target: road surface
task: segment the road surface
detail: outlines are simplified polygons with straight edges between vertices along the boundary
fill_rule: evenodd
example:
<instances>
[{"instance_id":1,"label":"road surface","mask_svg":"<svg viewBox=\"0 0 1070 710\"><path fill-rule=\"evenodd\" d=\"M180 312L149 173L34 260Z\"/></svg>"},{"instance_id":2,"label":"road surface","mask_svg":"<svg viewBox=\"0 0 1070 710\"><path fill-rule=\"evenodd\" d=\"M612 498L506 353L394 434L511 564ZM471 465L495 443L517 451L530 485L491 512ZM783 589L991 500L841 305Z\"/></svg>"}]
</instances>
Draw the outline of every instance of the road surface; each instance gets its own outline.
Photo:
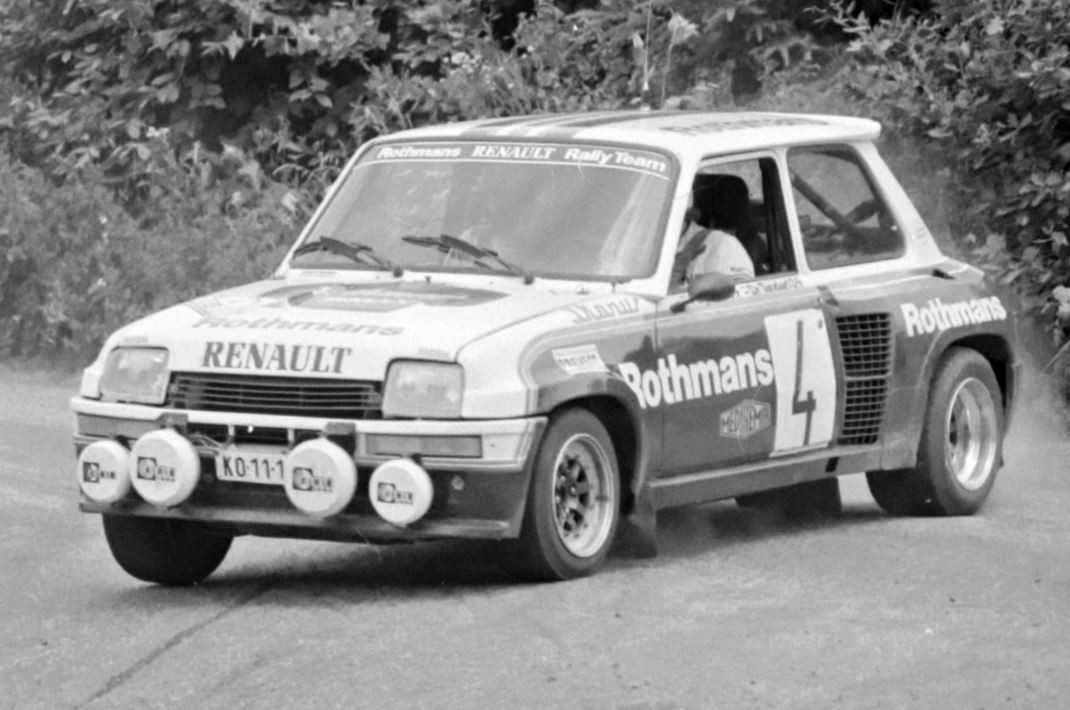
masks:
<instances>
[{"instance_id":1,"label":"road surface","mask_svg":"<svg viewBox=\"0 0 1070 710\"><path fill-rule=\"evenodd\" d=\"M1035 396L1023 403L1007 444L1007 464L984 511L971 519L911 519L886 516L875 506L859 476L842 479L846 513L839 519L804 525L781 523L763 513L720 503L661 513L659 525L660 556L643 560L615 558L594 578L548 585L514 585L495 567L484 545L443 543L383 548L240 537L220 569L202 586L177 590L148 586L126 576L110 558L97 517L78 513L67 398L77 389L77 378L0 369L0 708L43 708L616 708L622 710L704 708L1066 708L1070 701L1070 446L1064 420Z\"/></svg>"}]
</instances>

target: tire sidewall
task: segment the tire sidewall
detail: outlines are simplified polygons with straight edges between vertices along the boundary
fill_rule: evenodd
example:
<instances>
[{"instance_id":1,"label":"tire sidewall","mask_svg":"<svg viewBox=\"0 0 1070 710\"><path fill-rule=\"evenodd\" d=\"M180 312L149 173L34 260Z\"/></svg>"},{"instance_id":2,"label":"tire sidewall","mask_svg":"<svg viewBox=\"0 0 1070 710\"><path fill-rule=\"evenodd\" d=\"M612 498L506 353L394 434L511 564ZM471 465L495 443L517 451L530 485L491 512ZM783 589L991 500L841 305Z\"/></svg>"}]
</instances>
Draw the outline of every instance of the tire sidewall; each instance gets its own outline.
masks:
<instances>
[{"instance_id":1,"label":"tire sidewall","mask_svg":"<svg viewBox=\"0 0 1070 710\"><path fill-rule=\"evenodd\" d=\"M563 580L590 574L602 565L614 540L620 517L621 483L616 455L610 438L605 428L593 414L584 409L568 409L553 417L537 452L521 535L528 548L529 563L536 576ZM554 490L556 462L566 442L577 434L585 434L593 438L602 447L608 462L613 483L611 500L607 504L612 516L608 535L598 551L588 557L579 557L566 548L558 534L554 508Z\"/></svg>"},{"instance_id":2,"label":"tire sidewall","mask_svg":"<svg viewBox=\"0 0 1070 710\"><path fill-rule=\"evenodd\" d=\"M1004 416L1001 391L990 366L986 360L974 351L955 347L944 355L937 369L924 424L922 443L919 452L919 472L923 474L931 490L932 502L941 513L952 515L965 515L974 513L983 505L993 485L1002 460L1002 447L1004 431ZM990 470L983 484L975 489L964 488L947 464L946 454L947 440L946 423L952 403L952 397L961 383L970 378L978 379L987 389L992 399L995 418L995 452Z\"/></svg>"}]
</instances>

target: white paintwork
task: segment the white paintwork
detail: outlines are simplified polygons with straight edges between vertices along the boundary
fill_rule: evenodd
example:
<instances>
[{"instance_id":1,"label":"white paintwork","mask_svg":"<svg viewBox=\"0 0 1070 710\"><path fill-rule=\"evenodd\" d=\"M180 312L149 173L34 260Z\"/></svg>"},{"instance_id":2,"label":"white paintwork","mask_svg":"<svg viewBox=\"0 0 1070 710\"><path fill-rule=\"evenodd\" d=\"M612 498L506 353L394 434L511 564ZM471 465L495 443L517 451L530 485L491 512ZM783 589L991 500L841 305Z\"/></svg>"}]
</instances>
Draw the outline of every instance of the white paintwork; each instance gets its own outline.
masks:
<instances>
[{"instance_id":1,"label":"white paintwork","mask_svg":"<svg viewBox=\"0 0 1070 710\"><path fill-rule=\"evenodd\" d=\"M813 272L800 257L797 274L761 278L740 287L734 299L715 305L727 315L738 309L759 312L776 287L810 289L836 281L885 273L891 268L907 268L947 263L911 203L871 144L880 134L880 125L866 119L769 113L601 112L449 124L402 132L370 142L357 151L342 176L374 145L420 140L512 141L539 140L622 146L664 151L675 160L680 178L674 186L660 259L653 275L622 284L536 279L532 285L512 276L407 272L399 278L387 272L297 269L285 262L273 279L208 296L132 323L110 337L97 361L87 368L75 410L119 417L132 406L99 402L99 381L108 350L121 345L167 347L171 371L265 374L381 381L395 358L460 362L465 374L461 416L466 419L521 418L535 413L535 385L527 372L533 342L576 346L575 329L583 327L592 344L635 318L621 316L583 324L582 312L633 298L640 317L654 314L666 293L674 255L689 198L691 177L699 165L760 154L776 157L783 172L786 148L797 145L850 144L865 161L907 239L905 255L894 259ZM497 292L502 297L458 307L415 298L402 307L389 309L315 307L270 295L280 289L328 285L326 290L378 286L388 290L399 283ZM318 366L298 372L248 366L261 361L268 348L299 349ZM278 419L270 417L198 413L197 418L227 423ZM388 421L362 423L362 431L405 431L412 423ZM787 217L797 252L801 246L792 199L786 199ZM258 359L228 356L230 343L259 352ZM793 448L795 433L778 435L778 451ZM142 408L135 420L160 411ZM515 448L516 434L509 433L507 448ZM322 204L308 224L314 225L323 209ZM781 185L791 184L788 174L782 172ZM805 319L807 333L816 325Z\"/></svg>"},{"instance_id":2,"label":"white paintwork","mask_svg":"<svg viewBox=\"0 0 1070 710\"><path fill-rule=\"evenodd\" d=\"M834 362L824 313L819 309L808 309L765 317L764 324L773 361L776 391L776 421L774 455L827 446L832 437L835 418L837 392Z\"/></svg>"}]
</instances>

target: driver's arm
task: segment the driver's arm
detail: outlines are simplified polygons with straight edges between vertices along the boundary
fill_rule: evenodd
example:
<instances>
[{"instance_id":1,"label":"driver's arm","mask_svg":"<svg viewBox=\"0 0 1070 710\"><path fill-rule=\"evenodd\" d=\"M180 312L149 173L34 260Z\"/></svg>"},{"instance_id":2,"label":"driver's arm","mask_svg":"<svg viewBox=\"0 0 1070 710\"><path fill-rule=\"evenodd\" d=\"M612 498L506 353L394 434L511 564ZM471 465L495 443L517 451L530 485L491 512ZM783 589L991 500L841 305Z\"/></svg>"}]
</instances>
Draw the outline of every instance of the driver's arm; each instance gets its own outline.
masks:
<instances>
[{"instance_id":1,"label":"driver's arm","mask_svg":"<svg viewBox=\"0 0 1070 710\"><path fill-rule=\"evenodd\" d=\"M715 230L710 233L705 241L705 251L692 261L687 271L688 278L693 279L698 275L715 272L724 274L736 281L747 281L755 278L755 272L752 260L740 241L734 236L726 232Z\"/></svg>"}]
</instances>

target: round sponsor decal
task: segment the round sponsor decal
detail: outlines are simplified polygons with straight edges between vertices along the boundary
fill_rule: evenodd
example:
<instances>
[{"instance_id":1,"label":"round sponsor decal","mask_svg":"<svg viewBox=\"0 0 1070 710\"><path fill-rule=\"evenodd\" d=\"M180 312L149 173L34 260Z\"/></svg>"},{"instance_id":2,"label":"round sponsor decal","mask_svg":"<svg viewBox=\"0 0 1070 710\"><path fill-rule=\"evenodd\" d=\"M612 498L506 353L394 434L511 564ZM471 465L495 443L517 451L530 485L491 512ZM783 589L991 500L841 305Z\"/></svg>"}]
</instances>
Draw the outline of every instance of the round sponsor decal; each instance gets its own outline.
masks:
<instances>
[{"instance_id":1,"label":"round sponsor decal","mask_svg":"<svg viewBox=\"0 0 1070 710\"><path fill-rule=\"evenodd\" d=\"M98 503L113 503L125 497L129 492L131 485L130 477L128 472L130 451L116 441L109 440L95 442L87 446L80 454L77 463L80 488L87 497Z\"/></svg>"},{"instance_id":2,"label":"round sponsor decal","mask_svg":"<svg viewBox=\"0 0 1070 710\"><path fill-rule=\"evenodd\" d=\"M173 429L161 429L143 435L133 446L130 457L130 478L135 491L146 501L159 507L173 507L185 501L192 493L200 478L200 460L197 451L189 441Z\"/></svg>"},{"instance_id":3,"label":"round sponsor decal","mask_svg":"<svg viewBox=\"0 0 1070 710\"><path fill-rule=\"evenodd\" d=\"M389 312L416 305L456 307L478 305L505 297L503 293L487 290L463 288L446 284L419 282L400 282L396 283L354 284L318 284L286 287L262 294L261 300L285 300L289 305L301 308L369 312Z\"/></svg>"},{"instance_id":4,"label":"round sponsor decal","mask_svg":"<svg viewBox=\"0 0 1070 710\"><path fill-rule=\"evenodd\" d=\"M349 453L329 440L321 438L302 442L286 456L284 463L284 488L287 496L296 508L313 517L324 518L340 513L350 502L355 494L357 483L357 472L355 464Z\"/></svg>"},{"instance_id":5,"label":"round sponsor decal","mask_svg":"<svg viewBox=\"0 0 1070 710\"><path fill-rule=\"evenodd\" d=\"M374 471L369 481L369 491L373 507L382 518L395 525L402 527L414 523L423 517L429 509L433 498L434 489L430 477L422 467L409 459L396 459L382 464Z\"/></svg>"}]
</instances>

